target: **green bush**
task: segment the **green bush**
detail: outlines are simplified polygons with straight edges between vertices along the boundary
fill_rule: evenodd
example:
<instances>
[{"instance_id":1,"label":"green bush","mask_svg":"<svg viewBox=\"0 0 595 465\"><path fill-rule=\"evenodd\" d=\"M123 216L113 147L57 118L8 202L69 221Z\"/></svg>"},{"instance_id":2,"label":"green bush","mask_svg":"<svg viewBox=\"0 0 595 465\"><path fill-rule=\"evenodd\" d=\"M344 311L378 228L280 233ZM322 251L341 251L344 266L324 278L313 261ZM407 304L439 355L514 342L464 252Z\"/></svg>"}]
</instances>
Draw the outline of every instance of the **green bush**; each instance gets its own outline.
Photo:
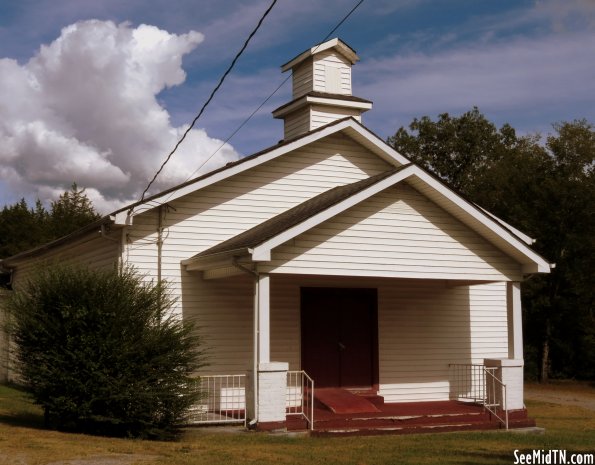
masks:
<instances>
[{"instance_id":1,"label":"green bush","mask_svg":"<svg viewBox=\"0 0 595 465\"><path fill-rule=\"evenodd\" d=\"M48 425L62 429L109 435L160 438L172 437L188 409L200 396L197 380L191 375L203 365L203 354L192 326L171 313L173 301L164 285L147 283L133 270L94 271L84 268L50 265L41 270L21 289L15 291L8 304L18 370L22 381L37 403L43 407Z\"/></svg>"}]
</instances>

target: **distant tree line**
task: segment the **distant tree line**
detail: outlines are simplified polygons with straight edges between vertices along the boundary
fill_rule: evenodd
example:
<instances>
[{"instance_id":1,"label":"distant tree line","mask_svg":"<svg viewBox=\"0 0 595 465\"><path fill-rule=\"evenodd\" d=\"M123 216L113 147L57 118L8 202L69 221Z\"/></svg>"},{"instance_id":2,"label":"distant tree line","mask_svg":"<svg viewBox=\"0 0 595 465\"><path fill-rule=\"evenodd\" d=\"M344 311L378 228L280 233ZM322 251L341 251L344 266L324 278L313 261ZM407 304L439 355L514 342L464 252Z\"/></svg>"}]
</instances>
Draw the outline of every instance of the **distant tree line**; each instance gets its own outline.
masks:
<instances>
[{"instance_id":1,"label":"distant tree line","mask_svg":"<svg viewBox=\"0 0 595 465\"><path fill-rule=\"evenodd\" d=\"M431 171L469 199L537 240L533 248L556 266L550 273L533 275L522 284L526 375L545 381L550 377L595 379L595 132L593 124L584 119L553 124L554 133L543 140L539 135L519 136L508 123L499 129L475 108L457 118L444 113L434 120L427 116L416 119L406 128L401 127L387 140L389 144L416 163Z\"/></svg>"},{"instance_id":2,"label":"distant tree line","mask_svg":"<svg viewBox=\"0 0 595 465\"><path fill-rule=\"evenodd\" d=\"M0 213L0 259L5 258L41 245L68 234L98 219L100 215L96 212L90 200L85 193L85 188L80 189L74 182L69 191L65 191L56 201L51 202L50 208L46 209L38 198L34 206L30 206L24 198L12 205L4 206Z\"/></svg>"}]
</instances>

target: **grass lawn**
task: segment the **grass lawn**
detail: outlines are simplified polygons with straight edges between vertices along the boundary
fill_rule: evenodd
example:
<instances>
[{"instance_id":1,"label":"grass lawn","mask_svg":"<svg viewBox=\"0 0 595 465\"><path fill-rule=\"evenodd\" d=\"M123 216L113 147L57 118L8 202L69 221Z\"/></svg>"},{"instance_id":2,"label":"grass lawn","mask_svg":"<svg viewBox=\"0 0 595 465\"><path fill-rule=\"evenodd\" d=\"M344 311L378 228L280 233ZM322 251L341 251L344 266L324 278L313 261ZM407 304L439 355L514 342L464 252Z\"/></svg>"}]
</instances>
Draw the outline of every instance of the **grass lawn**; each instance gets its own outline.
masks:
<instances>
[{"instance_id":1,"label":"grass lawn","mask_svg":"<svg viewBox=\"0 0 595 465\"><path fill-rule=\"evenodd\" d=\"M550 449L591 452L595 449L595 411L585 406L554 402L550 400L526 401L530 414L546 432L542 435L526 435L507 432L447 433L427 435L384 436L337 438L290 437L248 432L222 432L218 429L198 428L188 429L179 442L166 442L114 439L44 430L41 412L20 391L0 385L0 464L30 465L43 464L66 465L194 464L355 464L513 464L513 450ZM551 398L571 399L576 393L576 386L567 384L550 386L547 391L557 394ZM595 400L595 388L583 385L580 390L581 395Z\"/></svg>"}]
</instances>

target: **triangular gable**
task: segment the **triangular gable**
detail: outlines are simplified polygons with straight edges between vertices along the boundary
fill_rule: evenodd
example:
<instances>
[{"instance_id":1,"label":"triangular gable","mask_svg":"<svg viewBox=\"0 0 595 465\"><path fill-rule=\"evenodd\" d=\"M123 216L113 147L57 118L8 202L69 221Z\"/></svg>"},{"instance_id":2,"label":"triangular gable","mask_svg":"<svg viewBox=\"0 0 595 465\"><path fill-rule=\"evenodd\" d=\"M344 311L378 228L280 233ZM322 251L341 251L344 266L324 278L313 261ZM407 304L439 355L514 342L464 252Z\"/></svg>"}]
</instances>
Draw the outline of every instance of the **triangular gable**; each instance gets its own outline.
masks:
<instances>
[{"instance_id":1,"label":"triangular gable","mask_svg":"<svg viewBox=\"0 0 595 465\"><path fill-rule=\"evenodd\" d=\"M527 246L523 239L519 238L477 207L465 200L439 181L415 165L407 165L346 186L342 186L326 192L255 227L184 262L188 269L201 269L201 263L206 263L214 257L229 254L248 254L254 262L270 262L272 250L384 190L406 180L408 184L476 233L521 264L523 273L549 272L550 266L548 262Z\"/></svg>"},{"instance_id":2,"label":"triangular gable","mask_svg":"<svg viewBox=\"0 0 595 465\"><path fill-rule=\"evenodd\" d=\"M115 212L111 216L116 224L131 224L134 216L157 207L167 202L173 201L183 196L196 191L262 164L324 138L340 132L351 138L390 164L397 167L410 163L410 161L390 147L379 137L355 120L349 117L337 121L293 139L284 141L277 145L241 159L197 178L149 197L145 201L129 205Z\"/></svg>"}]
</instances>

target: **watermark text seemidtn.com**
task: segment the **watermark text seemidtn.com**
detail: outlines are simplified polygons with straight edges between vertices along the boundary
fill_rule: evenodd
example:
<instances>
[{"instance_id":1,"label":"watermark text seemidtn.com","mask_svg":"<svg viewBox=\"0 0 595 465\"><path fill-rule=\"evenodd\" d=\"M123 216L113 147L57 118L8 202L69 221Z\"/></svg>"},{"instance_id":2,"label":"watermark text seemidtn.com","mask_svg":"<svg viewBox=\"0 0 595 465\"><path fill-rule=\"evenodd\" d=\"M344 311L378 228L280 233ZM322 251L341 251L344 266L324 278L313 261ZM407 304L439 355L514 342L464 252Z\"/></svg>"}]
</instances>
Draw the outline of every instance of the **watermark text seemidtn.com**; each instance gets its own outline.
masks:
<instances>
[{"instance_id":1,"label":"watermark text seemidtn.com","mask_svg":"<svg viewBox=\"0 0 595 465\"><path fill-rule=\"evenodd\" d=\"M517 449L514 452L514 464L529 465L594 465L594 453L578 453L555 449L549 450L539 449L526 452L522 452Z\"/></svg>"}]
</instances>

